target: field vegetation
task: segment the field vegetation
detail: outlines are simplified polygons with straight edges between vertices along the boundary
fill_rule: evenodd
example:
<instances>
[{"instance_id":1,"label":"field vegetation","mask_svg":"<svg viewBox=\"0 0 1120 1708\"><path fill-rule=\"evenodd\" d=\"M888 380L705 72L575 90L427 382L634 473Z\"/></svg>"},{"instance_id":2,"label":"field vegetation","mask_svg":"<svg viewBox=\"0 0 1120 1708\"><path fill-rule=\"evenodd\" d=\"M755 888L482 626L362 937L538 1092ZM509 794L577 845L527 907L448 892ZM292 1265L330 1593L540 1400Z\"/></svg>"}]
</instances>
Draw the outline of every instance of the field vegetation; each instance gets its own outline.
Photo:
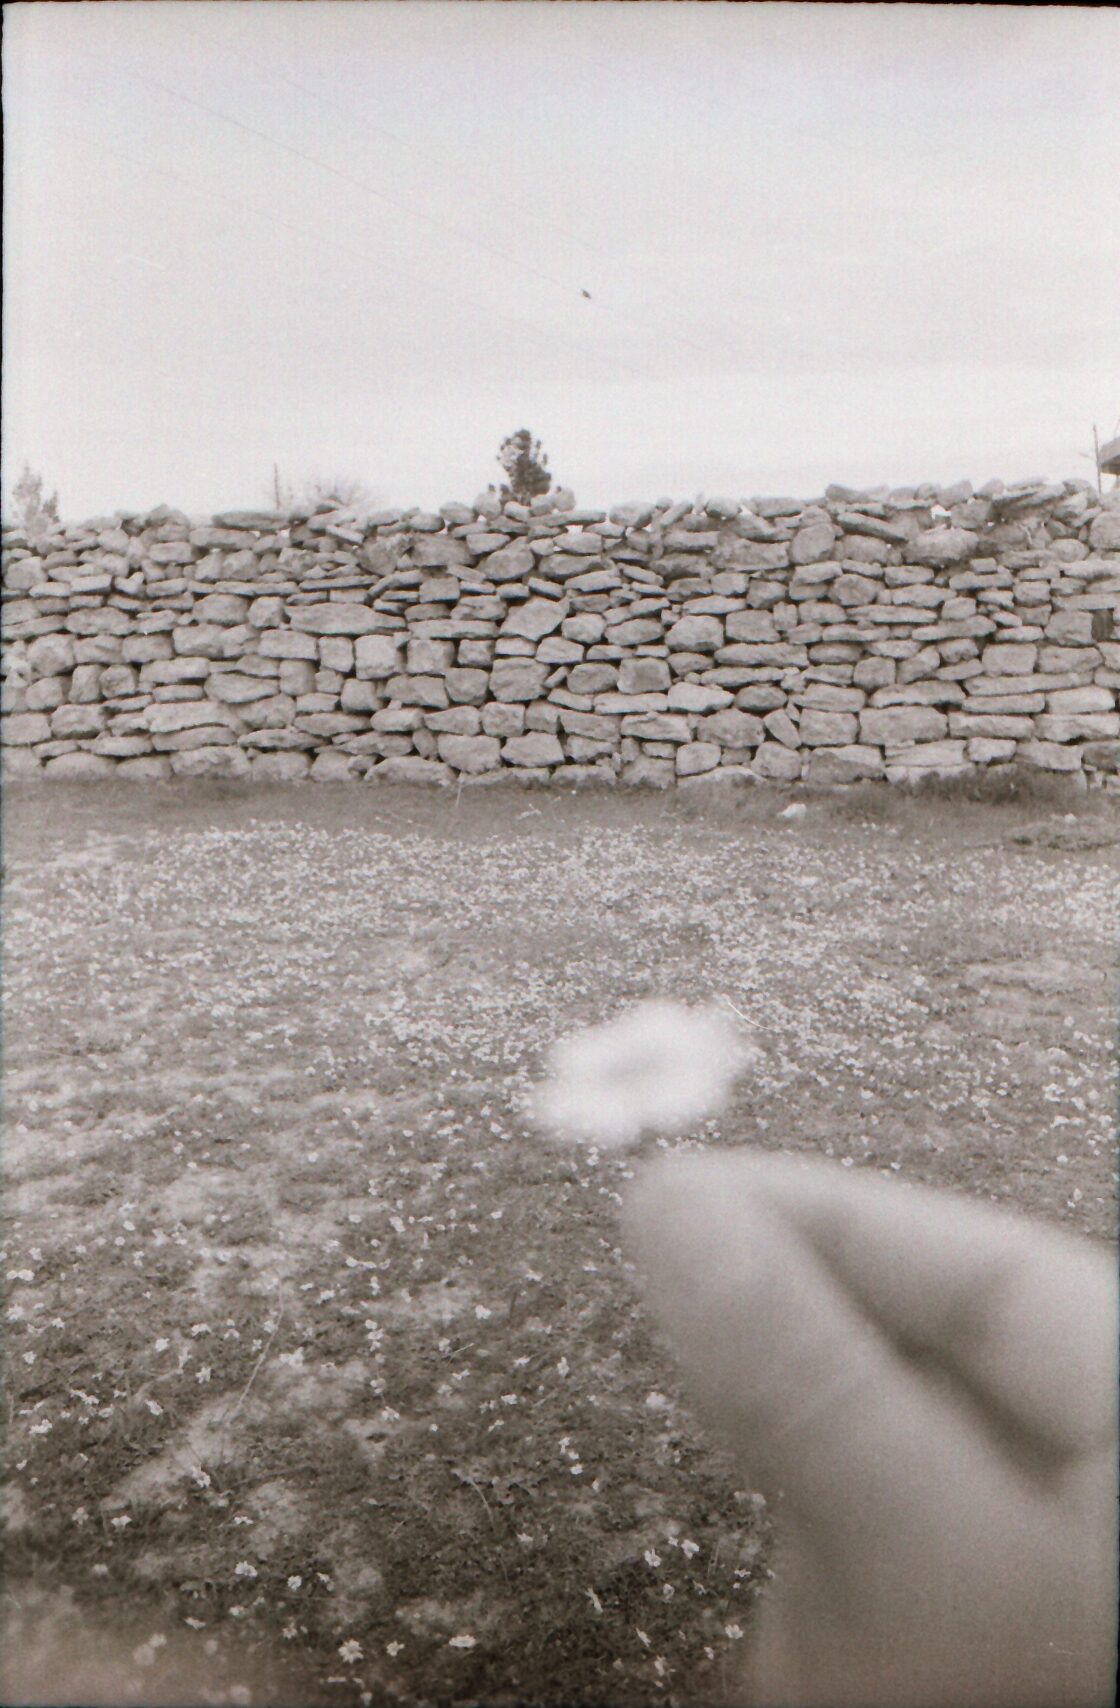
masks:
<instances>
[{"instance_id":1,"label":"field vegetation","mask_svg":"<svg viewBox=\"0 0 1120 1708\"><path fill-rule=\"evenodd\" d=\"M986 802L871 792L812 797L792 816L780 790L732 801L471 788L460 797L384 788L110 787L10 789L5 812L5 1322L4 1701L38 1679L66 1694L65 1657L107 1702L633 1704L712 1701L729 1687L770 1569L767 1507L692 1411L620 1244L617 1207L641 1156L551 1148L527 1127L521 1107L552 1039L651 996L728 1005L754 1028L762 1058L722 1116L673 1143L820 1153L843 1167L956 1189L1110 1240L1115 1228L1115 939L1120 817L1115 800Z\"/></svg>"}]
</instances>

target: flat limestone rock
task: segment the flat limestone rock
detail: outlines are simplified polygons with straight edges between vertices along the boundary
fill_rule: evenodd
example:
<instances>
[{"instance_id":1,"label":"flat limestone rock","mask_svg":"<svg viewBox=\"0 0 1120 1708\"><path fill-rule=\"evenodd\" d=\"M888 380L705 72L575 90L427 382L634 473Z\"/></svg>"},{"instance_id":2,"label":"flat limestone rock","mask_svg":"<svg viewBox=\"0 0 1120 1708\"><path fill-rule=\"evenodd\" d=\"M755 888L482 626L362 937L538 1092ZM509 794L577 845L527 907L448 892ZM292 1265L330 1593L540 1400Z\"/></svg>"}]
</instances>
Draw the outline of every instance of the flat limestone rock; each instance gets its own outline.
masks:
<instances>
[{"instance_id":1,"label":"flat limestone rock","mask_svg":"<svg viewBox=\"0 0 1120 1708\"><path fill-rule=\"evenodd\" d=\"M293 607L288 615L293 629L307 634L361 636L374 632L378 625L378 616L369 606L341 601L329 601L322 603Z\"/></svg>"},{"instance_id":2,"label":"flat limestone rock","mask_svg":"<svg viewBox=\"0 0 1120 1708\"><path fill-rule=\"evenodd\" d=\"M250 775L250 763L248 755L237 746L204 746L191 750L176 752L171 755L170 766L173 775L189 778L213 778L240 779Z\"/></svg>"},{"instance_id":3,"label":"flat limestone rock","mask_svg":"<svg viewBox=\"0 0 1120 1708\"><path fill-rule=\"evenodd\" d=\"M445 786L452 781L452 772L448 766L440 762L409 756L393 756L374 764L366 774L368 779L376 781L418 783L436 786Z\"/></svg>"}]
</instances>

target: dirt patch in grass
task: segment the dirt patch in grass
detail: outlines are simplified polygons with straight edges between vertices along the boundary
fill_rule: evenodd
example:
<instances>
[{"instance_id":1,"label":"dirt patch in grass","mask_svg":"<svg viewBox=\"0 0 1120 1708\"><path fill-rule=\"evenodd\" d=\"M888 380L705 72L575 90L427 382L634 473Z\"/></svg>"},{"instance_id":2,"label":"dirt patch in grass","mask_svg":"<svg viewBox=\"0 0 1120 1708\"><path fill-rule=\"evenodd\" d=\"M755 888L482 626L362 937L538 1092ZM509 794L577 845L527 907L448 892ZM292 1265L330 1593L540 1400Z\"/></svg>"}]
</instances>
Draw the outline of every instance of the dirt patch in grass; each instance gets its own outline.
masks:
<instances>
[{"instance_id":1,"label":"dirt patch in grass","mask_svg":"<svg viewBox=\"0 0 1120 1708\"><path fill-rule=\"evenodd\" d=\"M1107 1239L1113 1236L1115 939L1120 817L1115 801L997 803L884 795L803 795L804 814L783 819L787 794L760 790L704 807L691 797L463 791L461 799L390 789L249 790L10 789L6 809L6 1391L9 1397L5 1623L29 1678L56 1679L59 1655L79 1655L106 1700L350 1703L634 1704L712 1699L729 1683L767 1573L767 1514L719 1444L706 1437L645 1314L618 1238L617 1206L631 1161L549 1150L524 1129L519 1103L553 1037L650 995L730 1003L755 1025L763 1058L726 1113L685 1142L820 1153L841 1164L972 1193Z\"/></svg>"}]
</instances>

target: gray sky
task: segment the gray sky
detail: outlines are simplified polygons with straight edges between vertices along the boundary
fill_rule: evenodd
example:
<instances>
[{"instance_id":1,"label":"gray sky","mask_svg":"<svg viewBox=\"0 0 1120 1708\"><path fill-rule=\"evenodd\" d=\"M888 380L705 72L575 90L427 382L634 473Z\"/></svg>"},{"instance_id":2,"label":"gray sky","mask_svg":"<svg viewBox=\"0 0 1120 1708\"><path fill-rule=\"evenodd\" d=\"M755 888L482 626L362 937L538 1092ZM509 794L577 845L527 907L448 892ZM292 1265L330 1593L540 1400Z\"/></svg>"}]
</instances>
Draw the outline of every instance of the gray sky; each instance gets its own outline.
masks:
<instances>
[{"instance_id":1,"label":"gray sky","mask_svg":"<svg viewBox=\"0 0 1120 1708\"><path fill-rule=\"evenodd\" d=\"M543 440L553 471L585 504L715 492L816 494L830 480L859 483L1086 475L1094 420L1107 436L1120 413L1120 13L1103 7L567 3L350 0L114 0L107 4L16 4L5 7L4 489L25 457L58 489L67 517L167 501L196 512L266 500L274 461L288 478L358 476L388 505L467 499L500 475L494 457L501 438L524 424Z\"/></svg>"}]
</instances>

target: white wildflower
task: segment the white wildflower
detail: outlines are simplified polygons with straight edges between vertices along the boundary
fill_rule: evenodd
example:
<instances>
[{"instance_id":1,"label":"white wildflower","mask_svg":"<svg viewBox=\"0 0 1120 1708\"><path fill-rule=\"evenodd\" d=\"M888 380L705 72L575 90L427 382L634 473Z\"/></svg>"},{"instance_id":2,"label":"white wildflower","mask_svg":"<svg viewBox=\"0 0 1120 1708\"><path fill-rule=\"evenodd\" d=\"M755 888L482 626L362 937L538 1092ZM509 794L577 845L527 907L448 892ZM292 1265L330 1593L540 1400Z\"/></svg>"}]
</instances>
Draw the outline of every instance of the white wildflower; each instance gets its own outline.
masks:
<instances>
[{"instance_id":1,"label":"white wildflower","mask_svg":"<svg viewBox=\"0 0 1120 1708\"><path fill-rule=\"evenodd\" d=\"M550 1078L537 1088L530 1108L536 1123L560 1139L618 1148L634 1144L645 1131L684 1131L721 1109L737 1076L756 1058L756 1052L741 1025L715 1005L691 1008L662 999L640 1003L613 1021L560 1040L550 1053Z\"/></svg>"},{"instance_id":2,"label":"white wildflower","mask_svg":"<svg viewBox=\"0 0 1120 1708\"><path fill-rule=\"evenodd\" d=\"M448 1646L462 1650L469 1650L476 1646L476 1639L473 1635L467 1634L459 1634L449 1640Z\"/></svg>"},{"instance_id":3,"label":"white wildflower","mask_svg":"<svg viewBox=\"0 0 1120 1708\"><path fill-rule=\"evenodd\" d=\"M256 1568L250 1563L246 1561L239 1561L234 1569L234 1576L247 1579L255 1579L258 1575Z\"/></svg>"},{"instance_id":4,"label":"white wildflower","mask_svg":"<svg viewBox=\"0 0 1120 1708\"><path fill-rule=\"evenodd\" d=\"M390 1657L394 1657L403 1650L404 1644L399 1641L394 1640L386 1644L386 1652Z\"/></svg>"},{"instance_id":5,"label":"white wildflower","mask_svg":"<svg viewBox=\"0 0 1120 1708\"><path fill-rule=\"evenodd\" d=\"M338 1653L346 1664L354 1664L362 1658L363 1652L360 1643L352 1638L343 1642L338 1649Z\"/></svg>"}]
</instances>

